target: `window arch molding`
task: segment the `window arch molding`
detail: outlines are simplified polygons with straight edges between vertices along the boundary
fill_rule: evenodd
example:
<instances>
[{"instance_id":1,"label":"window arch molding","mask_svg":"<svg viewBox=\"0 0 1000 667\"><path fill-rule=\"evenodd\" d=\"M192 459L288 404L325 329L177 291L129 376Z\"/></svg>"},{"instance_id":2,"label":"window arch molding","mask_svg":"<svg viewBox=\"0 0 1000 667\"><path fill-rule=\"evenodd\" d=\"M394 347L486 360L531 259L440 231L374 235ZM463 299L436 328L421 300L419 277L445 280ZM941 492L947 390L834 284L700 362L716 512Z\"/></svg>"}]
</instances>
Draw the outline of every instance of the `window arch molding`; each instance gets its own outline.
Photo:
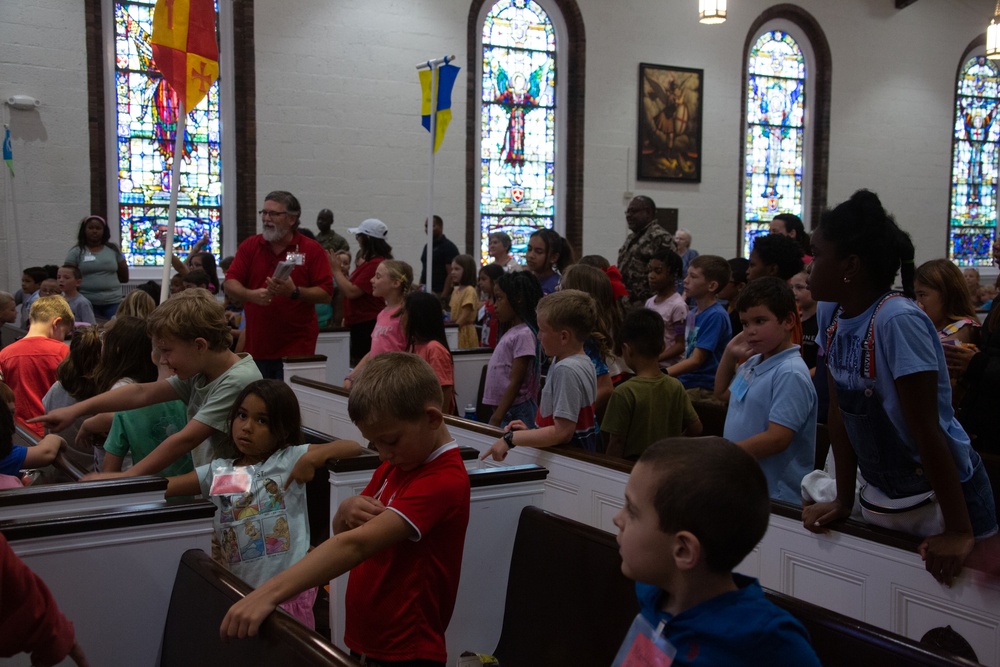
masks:
<instances>
[{"instance_id":1,"label":"window arch molding","mask_svg":"<svg viewBox=\"0 0 1000 667\"><path fill-rule=\"evenodd\" d=\"M750 251L744 246L746 215L744 196L746 167L747 89L749 84L748 59L751 50L760 36L771 30L787 31L802 50L806 61L806 86L807 98L804 117L805 163L803 170L803 217L808 227L815 227L826 204L828 187L829 157L830 105L832 75L830 46L818 22L809 12L794 4L779 4L764 10L751 24L744 44L742 67L739 179L739 224L737 232L737 247L744 256Z\"/></svg>"},{"instance_id":2,"label":"window arch molding","mask_svg":"<svg viewBox=\"0 0 1000 667\"><path fill-rule=\"evenodd\" d=\"M981 227L976 225L955 224L956 184L955 168L957 147L960 141L958 109L962 76L968 62L974 57L985 57L985 34L980 34L970 42L961 55L956 67L951 134L952 143L951 158L949 165L949 211L945 234L945 240L947 257L962 267L971 267L988 270L993 266L992 255L992 246L997 237L997 215L1000 210L997 203L998 197L997 183L999 167L997 157L1000 147L995 146L987 169L993 172L994 184L992 191L992 213L993 225L987 229L991 232L988 237L983 237L977 242L972 234L972 244L964 243L966 252L956 253L956 239L953 233L964 227L967 229Z\"/></svg>"},{"instance_id":3,"label":"window arch molding","mask_svg":"<svg viewBox=\"0 0 1000 667\"><path fill-rule=\"evenodd\" d=\"M583 192L584 102L586 41L582 15L575 0L535 0L547 13L556 31L557 104L555 157L556 167L556 199L555 226L578 252L583 246ZM480 161L482 72L482 32L485 19L496 0L472 0L467 25L468 41L466 142L467 150L466 177L466 242L474 257L479 257L481 227L479 210L481 175Z\"/></svg>"}]
</instances>

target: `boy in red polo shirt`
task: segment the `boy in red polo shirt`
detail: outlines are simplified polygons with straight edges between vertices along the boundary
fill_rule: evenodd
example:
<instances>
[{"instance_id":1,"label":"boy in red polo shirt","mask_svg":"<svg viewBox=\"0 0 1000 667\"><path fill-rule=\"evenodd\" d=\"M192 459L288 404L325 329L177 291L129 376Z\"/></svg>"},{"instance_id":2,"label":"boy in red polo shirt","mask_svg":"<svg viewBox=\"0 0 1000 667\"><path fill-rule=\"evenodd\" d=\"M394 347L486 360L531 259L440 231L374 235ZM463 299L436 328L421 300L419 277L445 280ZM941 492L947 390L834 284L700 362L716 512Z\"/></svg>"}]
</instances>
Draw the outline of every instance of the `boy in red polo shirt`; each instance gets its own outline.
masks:
<instances>
[{"instance_id":1,"label":"boy in red polo shirt","mask_svg":"<svg viewBox=\"0 0 1000 667\"><path fill-rule=\"evenodd\" d=\"M427 665L444 665L447 659L444 634L455 606L470 504L469 479L457 447L442 419L442 389L430 365L415 355L393 351L373 358L355 378L348 405L349 414L383 461L362 493L342 503L333 520L335 536L312 551L295 565L272 578L230 609L219 630L224 637L254 636L263 620L284 600L351 570L346 597L346 629L344 641L355 655L363 656L369 667L418 660Z\"/></svg>"}]
</instances>

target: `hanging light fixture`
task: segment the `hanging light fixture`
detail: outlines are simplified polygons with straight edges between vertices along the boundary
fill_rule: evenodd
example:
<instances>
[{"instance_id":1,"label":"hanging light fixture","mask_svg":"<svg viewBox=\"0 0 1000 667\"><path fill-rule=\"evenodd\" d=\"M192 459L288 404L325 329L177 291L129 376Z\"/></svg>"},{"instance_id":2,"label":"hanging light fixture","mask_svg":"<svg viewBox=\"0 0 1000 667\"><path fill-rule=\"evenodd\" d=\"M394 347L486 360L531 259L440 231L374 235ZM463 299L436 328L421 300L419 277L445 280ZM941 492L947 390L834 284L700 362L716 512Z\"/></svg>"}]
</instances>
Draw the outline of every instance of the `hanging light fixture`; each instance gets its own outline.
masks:
<instances>
[{"instance_id":1,"label":"hanging light fixture","mask_svg":"<svg viewBox=\"0 0 1000 667\"><path fill-rule=\"evenodd\" d=\"M706 24L717 24L725 22L727 13L727 0L699 0L699 22ZM1000 0L998 0L998 11L1000 11ZM997 53L1000 54L1000 49ZM999 55L994 57L1000 57Z\"/></svg>"},{"instance_id":2,"label":"hanging light fixture","mask_svg":"<svg viewBox=\"0 0 1000 667\"><path fill-rule=\"evenodd\" d=\"M1000 0L998 0L994 14L987 29L986 38L986 55L988 59L995 60L1000 59Z\"/></svg>"}]
</instances>

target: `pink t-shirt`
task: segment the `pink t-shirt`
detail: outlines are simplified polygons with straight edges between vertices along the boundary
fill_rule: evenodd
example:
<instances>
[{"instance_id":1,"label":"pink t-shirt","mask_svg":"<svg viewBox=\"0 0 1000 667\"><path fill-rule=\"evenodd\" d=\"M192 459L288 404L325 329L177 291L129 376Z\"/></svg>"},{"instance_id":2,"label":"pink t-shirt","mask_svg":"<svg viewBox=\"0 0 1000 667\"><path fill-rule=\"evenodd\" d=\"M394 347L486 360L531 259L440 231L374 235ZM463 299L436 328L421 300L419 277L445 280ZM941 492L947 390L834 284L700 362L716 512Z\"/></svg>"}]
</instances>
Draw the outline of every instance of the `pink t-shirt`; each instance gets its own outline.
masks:
<instances>
[{"instance_id":1,"label":"pink t-shirt","mask_svg":"<svg viewBox=\"0 0 1000 667\"><path fill-rule=\"evenodd\" d=\"M429 363L443 388L454 387L454 368L451 354L448 349L435 339L426 343L415 344L412 352ZM448 410L453 414L455 407L455 398Z\"/></svg>"},{"instance_id":2,"label":"pink t-shirt","mask_svg":"<svg viewBox=\"0 0 1000 667\"><path fill-rule=\"evenodd\" d=\"M536 355L536 338L527 324L521 323L511 328L501 336L489 361L483 393L483 404L495 406L499 404L509 384L512 366L515 359L521 357L530 357L532 361L529 365L528 371L512 405L517 405L529 399L538 399L538 377L534 362Z\"/></svg>"},{"instance_id":3,"label":"pink t-shirt","mask_svg":"<svg viewBox=\"0 0 1000 667\"><path fill-rule=\"evenodd\" d=\"M678 336L683 338L686 320L688 313L688 308L682 296L676 292L660 303L656 303L657 296L650 297L645 303L645 307L658 313L664 321L665 328L664 333L665 348L671 347L677 340ZM661 367L665 368L683 359L683 352L675 357L660 362Z\"/></svg>"},{"instance_id":4,"label":"pink t-shirt","mask_svg":"<svg viewBox=\"0 0 1000 667\"><path fill-rule=\"evenodd\" d=\"M384 352L399 351L404 351L406 347L405 335L400 324L401 306L393 308L387 306L377 315L375 327L371 336L371 348L369 356L373 357Z\"/></svg>"}]
</instances>

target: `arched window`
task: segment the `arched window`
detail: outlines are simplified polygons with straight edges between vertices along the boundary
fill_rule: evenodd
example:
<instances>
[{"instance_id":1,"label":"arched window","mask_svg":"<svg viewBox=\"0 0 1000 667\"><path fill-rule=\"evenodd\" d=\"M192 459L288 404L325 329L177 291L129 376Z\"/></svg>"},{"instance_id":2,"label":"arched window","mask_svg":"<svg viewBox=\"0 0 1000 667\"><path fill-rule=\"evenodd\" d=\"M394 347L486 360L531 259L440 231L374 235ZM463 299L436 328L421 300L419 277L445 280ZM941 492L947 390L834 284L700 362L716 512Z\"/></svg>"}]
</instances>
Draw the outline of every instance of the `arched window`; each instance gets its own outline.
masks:
<instances>
[{"instance_id":1,"label":"arched window","mask_svg":"<svg viewBox=\"0 0 1000 667\"><path fill-rule=\"evenodd\" d=\"M741 253L748 256L755 236L768 233L771 220L779 213L796 214L810 227L825 204L829 115L829 48L814 18L798 7L782 5L767 10L758 17L748 34L744 75L743 155L741 179Z\"/></svg>"},{"instance_id":2,"label":"arched window","mask_svg":"<svg viewBox=\"0 0 1000 667\"><path fill-rule=\"evenodd\" d=\"M949 258L963 266L990 266L992 262L992 246L996 232L998 169L998 141L1000 137L1000 67L980 54L964 57L957 77L950 200L949 239Z\"/></svg>"},{"instance_id":3,"label":"arched window","mask_svg":"<svg viewBox=\"0 0 1000 667\"><path fill-rule=\"evenodd\" d=\"M167 222L177 114L177 98L155 68L150 44L154 5L147 2L114 2L115 52L114 86L116 106L116 200L122 250L131 267L163 265L163 250L155 235ZM183 161L181 165L175 244L178 254L185 254L204 235L212 241L208 249L218 256L221 250L223 205L220 94L220 81L215 81L207 96L187 115Z\"/></svg>"},{"instance_id":4,"label":"arched window","mask_svg":"<svg viewBox=\"0 0 1000 667\"><path fill-rule=\"evenodd\" d=\"M475 62L470 64L469 93L469 234L472 248L477 248L486 262L489 233L504 231L512 238L514 256L522 263L529 235L538 228L555 228L579 248L582 240L582 102L584 47L583 25L575 0L474 0L470 13L470 54L475 54Z\"/></svg>"}]
</instances>

